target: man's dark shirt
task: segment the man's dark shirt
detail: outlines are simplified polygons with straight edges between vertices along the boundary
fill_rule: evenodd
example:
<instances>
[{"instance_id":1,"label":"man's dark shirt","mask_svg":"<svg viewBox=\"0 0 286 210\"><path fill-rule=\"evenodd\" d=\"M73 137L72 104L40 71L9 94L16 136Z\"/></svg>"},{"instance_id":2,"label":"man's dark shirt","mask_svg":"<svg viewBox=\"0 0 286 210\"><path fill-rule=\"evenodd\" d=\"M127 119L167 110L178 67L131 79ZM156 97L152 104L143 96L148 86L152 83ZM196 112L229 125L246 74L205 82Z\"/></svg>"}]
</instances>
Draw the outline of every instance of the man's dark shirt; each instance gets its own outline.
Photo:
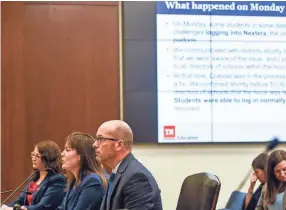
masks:
<instances>
[{"instance_id":1,"label":"man's dark shirt","mask_svg":"<svg viewBox=\"0 0 286 210\"><path fill-rule=\"evenodd\" d=\"M246 209L247 210L255 210L256 207L259 199L261 195L262 188L264 184L260 184L260 185L257 189L253 194Z\"/></svg>"}]
</instances>

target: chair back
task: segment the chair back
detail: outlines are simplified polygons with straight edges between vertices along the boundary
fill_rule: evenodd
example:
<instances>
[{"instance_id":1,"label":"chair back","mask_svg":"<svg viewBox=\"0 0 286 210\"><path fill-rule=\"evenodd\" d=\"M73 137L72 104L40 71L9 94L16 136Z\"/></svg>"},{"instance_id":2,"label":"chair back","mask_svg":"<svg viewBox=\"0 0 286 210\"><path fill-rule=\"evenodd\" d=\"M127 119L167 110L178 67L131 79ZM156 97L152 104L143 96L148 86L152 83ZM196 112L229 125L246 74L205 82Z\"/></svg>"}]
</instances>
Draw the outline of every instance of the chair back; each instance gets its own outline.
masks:
<instances>
[{"instance_id":1,"label":"chair back","mask_svg":"<svg viewBox=\"0 0 286 210\"><path fill-rule=\"evenodd\" d=\"M215 210L220 190L221 185L220 181L218 177L210 173L199 173L192 175L188 176L184 181L182 185L176 210Z\"/></svg>"},{"instance_id":2,"label":"chair back","mask_svg":"<svg viewBox=\"0 0 286 210\"><path fill-rule=\"evenodd\" d=\"M227 203L226 208L226 209L237 210L242 210L243 208L245 198L246 194L246 193L238 191L233 191Z\"/></svg>"}]
</instances>

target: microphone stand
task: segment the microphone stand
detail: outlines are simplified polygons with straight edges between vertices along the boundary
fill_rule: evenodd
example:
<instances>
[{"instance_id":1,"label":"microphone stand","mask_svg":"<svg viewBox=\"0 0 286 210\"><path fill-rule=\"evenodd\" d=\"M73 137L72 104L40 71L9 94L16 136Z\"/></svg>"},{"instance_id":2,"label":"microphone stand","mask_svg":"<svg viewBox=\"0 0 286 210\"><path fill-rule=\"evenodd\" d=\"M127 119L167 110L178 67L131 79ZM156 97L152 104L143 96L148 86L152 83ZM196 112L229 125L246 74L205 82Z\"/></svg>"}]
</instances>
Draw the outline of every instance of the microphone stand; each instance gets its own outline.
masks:
<instances>
[{"instance_id":1,"label":"microphone stand","mask_svg":"<svg viewBox=\"0 0 286 210\"><path fill-rule=\"evenodd\" d=\"M251 167L248 172L245 176L243 180L239 185L236 191L240 191L242 189L246 182L249 178L253 171L253 170Z\"/></svg>"},{"instance_id":2,"label":"microphone stand","mask_svg":"<svg viewBox=\"0 0 286 210\"><path fill-rule=\"evenodd\" d=\"M40 171L45 171L50 169L38 169L35 171L26 178L18 187L14 190L13 191L1 204L1 207L15 192L19 191L19 188L27 181L36 173Z\"/></svg>"},{"instance_id":3,"label":"microphone stand","mask_svg":"<svg viewBox=\"0 0 286 210\"><path fill-rule=\"evenodd\" d=\"M9 193L15 191L13 190L8 190L6 191L0 192L0 194L4 194ZM22 192L27 194L30 195L32 194L28 191L18 190L18 192Z\"/></svg>"},{"instance_id":4,"label":"microphone stand","mask_svg":"<svg viewBox=\"0 0 286 210\"><path fill-rule=\"evenodd\" d=\"M263 152L266 153L270 151L276 147L277 147L277 146L280 142L279 143L279 139L275 138L274 139L270 141L265 151ZM250 176L253 171L253 170L251 167L248 172L242 181L239 185L236 191L240 191L245 184L247 180L248 180Z\"/></svg>"}]
</instances>

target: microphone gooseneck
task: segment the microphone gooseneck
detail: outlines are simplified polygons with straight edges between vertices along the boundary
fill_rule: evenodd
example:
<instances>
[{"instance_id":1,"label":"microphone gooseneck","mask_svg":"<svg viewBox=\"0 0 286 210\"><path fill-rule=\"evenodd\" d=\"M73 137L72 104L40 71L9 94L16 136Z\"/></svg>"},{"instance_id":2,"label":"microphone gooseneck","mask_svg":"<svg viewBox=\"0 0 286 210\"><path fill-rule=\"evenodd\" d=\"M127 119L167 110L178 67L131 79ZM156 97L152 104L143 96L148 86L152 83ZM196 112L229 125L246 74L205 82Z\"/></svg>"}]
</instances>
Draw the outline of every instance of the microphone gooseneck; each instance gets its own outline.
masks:
<instances>
[{"instance_id":1,"label":"microphone gooseneck","mask_svg":"<svg viewBox=\"0 0 286 210\"><path fill-rule=\"evenodd\" d=\"M15 192L19 191L19 188L25 183L36 173L42 171L48 171L52 170L53 171L52 169L48 168L44 169L38 169L36 170L27 177L16 189L12 191L12 193L1 203L1 207Z\"/></svg>"},{"instance_id":2,"label":"microphone gooseneck","mask_svg":"<svg viewBox=\"0 0 286 210\"><path fill-rule=\"evenodd\" d=\"M33 194L32 193L28 191L18 190L18 192L23 192L29 195ZM3 194L12 192L15 190L9 190L1 192L0 193L1 194Z\"/></svg>"},{"instance_id":3,"label":"microphone gooseneck","mask_svg":"<svg viewBox=\"0 0 286 210\"><path fill-rule=\"evenodd\" d=\"M280 142L278 138L275 138L269 142L265 150L265 152L268 152L277 147ZM249 178L249 177L253 171L253 170L251 167L245 177L239 185L237 189L237 191L240 191L246 182Z\"/></svg>"}]
</instances>

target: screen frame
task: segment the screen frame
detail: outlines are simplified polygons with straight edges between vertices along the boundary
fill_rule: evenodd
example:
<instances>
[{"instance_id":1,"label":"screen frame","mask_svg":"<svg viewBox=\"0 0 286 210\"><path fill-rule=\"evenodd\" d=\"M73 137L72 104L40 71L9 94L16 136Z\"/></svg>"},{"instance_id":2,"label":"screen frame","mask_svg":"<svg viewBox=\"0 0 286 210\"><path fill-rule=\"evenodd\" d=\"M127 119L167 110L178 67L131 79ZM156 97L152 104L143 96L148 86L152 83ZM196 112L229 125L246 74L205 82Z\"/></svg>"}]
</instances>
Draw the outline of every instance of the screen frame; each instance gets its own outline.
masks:
<instances>
[{"instance_id":1,"label":"screen frame","mask_svg":"<svg viewBox=\"0 0 286 210\"><path fill-rule=\"evenodd\" d=\"M157 54L156 13L156 2L147 2L122 2L122 47L123 87L123 120L127 122L131 127L134 133L134 144L177 145L183 145L187 144L198 145L230 145L242 145L246 144L253 145L270 142L273 139L268 139L264 141L252 141L234 142L235 141L222 142L158 142L158 132L157 81ZM147 69L149 71L143 71ZM141 127L142 124L144 128Z\"/></svg>"}]
</instances>

